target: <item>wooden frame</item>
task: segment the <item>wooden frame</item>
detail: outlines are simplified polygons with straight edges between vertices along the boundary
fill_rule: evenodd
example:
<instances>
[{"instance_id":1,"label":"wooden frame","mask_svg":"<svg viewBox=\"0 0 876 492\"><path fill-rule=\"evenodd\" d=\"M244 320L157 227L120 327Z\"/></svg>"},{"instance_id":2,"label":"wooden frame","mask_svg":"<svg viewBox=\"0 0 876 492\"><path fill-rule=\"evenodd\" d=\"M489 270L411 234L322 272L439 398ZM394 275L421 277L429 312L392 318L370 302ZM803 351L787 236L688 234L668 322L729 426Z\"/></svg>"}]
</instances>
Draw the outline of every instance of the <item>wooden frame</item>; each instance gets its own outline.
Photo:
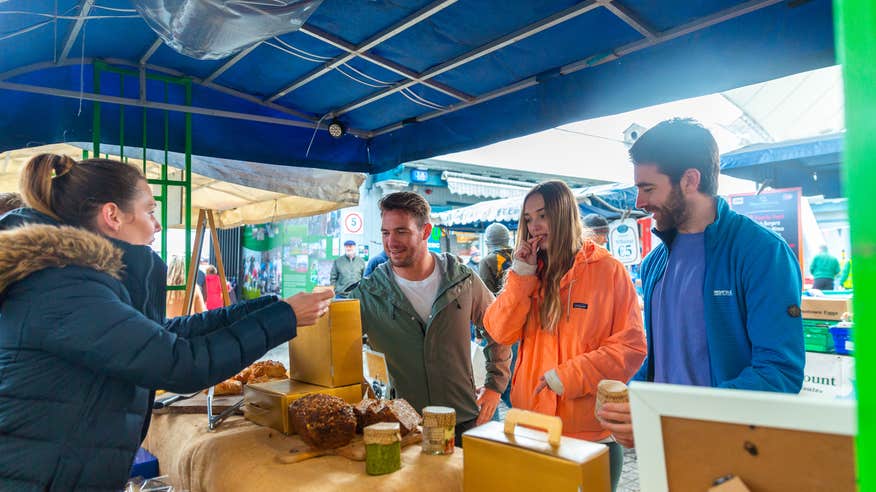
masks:
<instances>
[{"instance_id":1,"label":"wooden frame","mask_svg":"<svg viewBox=\"0 0 876 492\"><path fill-rule=\"evenodd\" d=\"M757 490L854 490L855 477L853 440L857 432L856 402L848 400L823 400L802 398L798 395L635 382L630 385L630 398L641 488L642 492L663 492L691 482L686 475L698 474L702 490L707 490L711 483L702 484L703 473L714 473L714 479L732 472L746 481L746 474L763 482L766 475L769 486ZM805 476L809 482L822 475L833 486L813 488L788 488L789 482ZM682 466L677 465L680 454L687 457ZM802 461L812 462L808 468ZM717 458L721 463L710 463Z\"/></svg>"}]
</instances>

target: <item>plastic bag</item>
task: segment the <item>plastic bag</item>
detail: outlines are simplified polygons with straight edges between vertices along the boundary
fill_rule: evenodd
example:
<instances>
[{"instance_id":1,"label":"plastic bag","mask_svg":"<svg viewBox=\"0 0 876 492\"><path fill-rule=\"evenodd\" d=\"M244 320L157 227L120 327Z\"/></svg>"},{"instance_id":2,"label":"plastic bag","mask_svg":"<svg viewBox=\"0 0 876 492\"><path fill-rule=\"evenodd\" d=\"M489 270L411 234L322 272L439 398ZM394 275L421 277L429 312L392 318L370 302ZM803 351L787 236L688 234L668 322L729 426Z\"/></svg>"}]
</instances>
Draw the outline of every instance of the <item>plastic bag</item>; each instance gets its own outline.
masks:
<instances>
[{"instance_id":1,"label":"plastic bag","mask_svg":"<svg viewBox=\"0 0 876 492\"><path fill-rule=\"evenodd\" d=\"M208 60L225 58L256 42L299 29L324 0L131 0L134 6L148 24L168 46L180 53L196 59Z\"/></svg>"}]
</instances>

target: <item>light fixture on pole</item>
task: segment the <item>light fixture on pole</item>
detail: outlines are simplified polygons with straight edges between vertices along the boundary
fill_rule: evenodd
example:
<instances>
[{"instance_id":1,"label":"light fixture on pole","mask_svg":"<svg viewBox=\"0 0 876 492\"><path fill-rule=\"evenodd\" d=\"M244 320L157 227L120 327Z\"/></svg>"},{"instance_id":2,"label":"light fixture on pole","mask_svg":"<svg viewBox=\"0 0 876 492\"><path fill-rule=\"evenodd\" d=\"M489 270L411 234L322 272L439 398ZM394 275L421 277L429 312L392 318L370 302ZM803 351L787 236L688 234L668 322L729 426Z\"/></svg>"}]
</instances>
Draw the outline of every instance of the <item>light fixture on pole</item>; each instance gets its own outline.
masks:
<instances>
[{"instance_id":1,"label":"light fixture on pole","mask_svg":"<svg viewBox=\"0 0 876 492\"><path fill-rule=\"evenodd\" d=\"M327 127L329 134L334 138L339 138L344 135L346 130L344 126L337 120L333 120Z\"/></svg>"}]
</instances>

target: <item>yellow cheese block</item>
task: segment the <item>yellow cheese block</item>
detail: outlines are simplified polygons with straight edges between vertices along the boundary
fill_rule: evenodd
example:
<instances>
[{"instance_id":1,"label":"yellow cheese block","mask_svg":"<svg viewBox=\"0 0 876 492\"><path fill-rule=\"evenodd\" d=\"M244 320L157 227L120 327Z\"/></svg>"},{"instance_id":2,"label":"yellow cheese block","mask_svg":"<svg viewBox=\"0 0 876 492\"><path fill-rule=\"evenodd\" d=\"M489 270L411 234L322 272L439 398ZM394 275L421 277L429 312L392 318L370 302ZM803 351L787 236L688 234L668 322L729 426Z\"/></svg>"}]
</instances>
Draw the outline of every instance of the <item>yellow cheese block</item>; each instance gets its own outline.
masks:
<instances>
[{"instance_id":1,"label":"yellow cheese block","mask_svg":"<svg viewBox=\"0 0 876 492\"><path fill-rule=\"evenodd\" d=\"M335 387L361 383L363 379L362 344L362 329L359 300L335 300L331 302L329 312L318 320L315 325L297 327L297 336L289 341L290 377L295 380L328 387Z\"/></svg>"},{"instance_id":2,"label":"yellow cheese block","mask_svg":"<svg viewBox=\"0 0 876 492\"><path fill-rule=\"evenodd\" d=\"M351 404L355 404L362 400L362 387L360 383L341 387L330 388L314 385L293 380L286 379L263 383L249 384L244 386L244 397L245 403L243 409L245 418L257 424L273 428L285 434L294 434L291 424L288 410L291 403L304 396L315 393L321 393L339 397Z\"/></svg>"},{"instance_id":3,"label":"yellow cheese block","mask_svg":"<svg viewBox=\"0 0 876 492\"><path fill-rule=\"evenodd\" d=\"M606 445L560 436L562 423L559 418L515 409L507 413L505 426L498 422L491 422L466 432L463 436L464 458L464 492L483 492L500 490L506 492L553 491L610 492L609 452ZM516 427L517 423L550 430L548 434L527 428Z\"/></svg>"}]
</instances>

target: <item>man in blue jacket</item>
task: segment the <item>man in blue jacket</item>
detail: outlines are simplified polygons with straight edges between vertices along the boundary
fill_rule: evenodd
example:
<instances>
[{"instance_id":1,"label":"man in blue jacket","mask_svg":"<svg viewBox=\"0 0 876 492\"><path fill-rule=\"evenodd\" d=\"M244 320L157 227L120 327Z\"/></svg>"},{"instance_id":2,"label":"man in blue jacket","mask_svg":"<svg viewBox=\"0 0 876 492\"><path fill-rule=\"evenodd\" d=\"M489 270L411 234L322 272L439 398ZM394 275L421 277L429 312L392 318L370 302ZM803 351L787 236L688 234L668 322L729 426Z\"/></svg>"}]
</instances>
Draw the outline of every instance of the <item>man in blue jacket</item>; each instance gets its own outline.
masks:
<instances>
[{"instance_id":1,"label":"man in blue jacket","mask_svg":"<svg viewBox=\"0 0 876 492\"><path fill-rule=\"evenodd\" d=\"M717 195L719 156L717 144L710 132L694 120L677 118L660 123L640 137L630 149L638 195L636 206L652 213L656 223L655 233L663 242L643 261L644 317L649 349L647 359L634 379L675 384L795 393L801 390L805 355L799 304L802 282L799 266L790 248L780 237L747 217L737 214ZM599 413L604 425L623 446L634 446L629 404L606 404Z\"/></svg>"}]
</instances>

